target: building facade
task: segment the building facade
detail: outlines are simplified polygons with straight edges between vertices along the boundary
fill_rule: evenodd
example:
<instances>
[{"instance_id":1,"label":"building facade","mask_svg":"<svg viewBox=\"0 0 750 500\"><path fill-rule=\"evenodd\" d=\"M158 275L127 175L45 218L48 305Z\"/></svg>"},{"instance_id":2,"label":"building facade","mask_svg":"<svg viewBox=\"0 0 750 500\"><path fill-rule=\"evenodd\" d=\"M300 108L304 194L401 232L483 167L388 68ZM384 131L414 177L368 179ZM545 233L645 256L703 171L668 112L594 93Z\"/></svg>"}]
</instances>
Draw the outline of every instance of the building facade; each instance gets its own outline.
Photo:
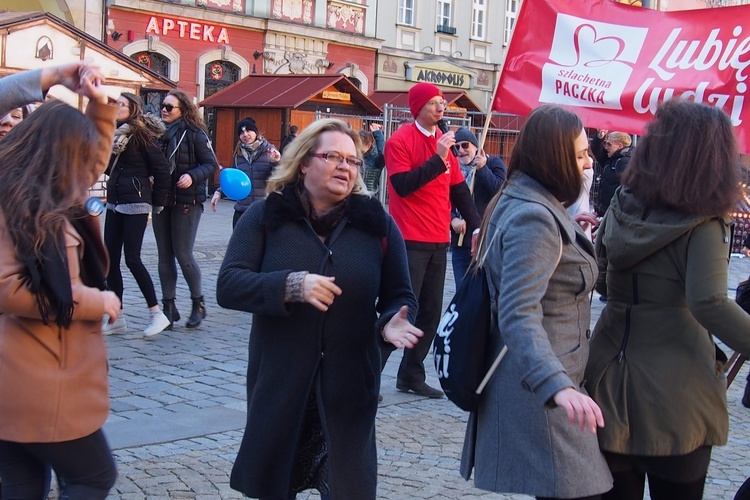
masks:
<instances>
[{"instance_id":1,"label":"building facade","mask_svg":"<svg viewBox=\"0 0 750 500\"><path fill-rule=\"evenodd\" d=\"M462 90L483 109L488 109L494 88L496 84L515 20L520 4L519 0L391 0L381 2L378 10L377 37L385 41L378 52L376 84L378 90L408 90L415 82L424 81L436 84L444 90Z\"/></svg>"},{"instance_id":2,"label":"building facade","mask_svg":"<svg viewBox=\"0 0 750 500\"><path fill-rule=\"evenodd\" d=\"M107 44L177 82L179 88L194 97L196 103L249 74L342 74L352 79L365 94L374 90L375 58L381 43L375 36L377 2L370 0L185 0L170 1L150 0L108 0L104 19Z\"/></svg>"}]
</instances>

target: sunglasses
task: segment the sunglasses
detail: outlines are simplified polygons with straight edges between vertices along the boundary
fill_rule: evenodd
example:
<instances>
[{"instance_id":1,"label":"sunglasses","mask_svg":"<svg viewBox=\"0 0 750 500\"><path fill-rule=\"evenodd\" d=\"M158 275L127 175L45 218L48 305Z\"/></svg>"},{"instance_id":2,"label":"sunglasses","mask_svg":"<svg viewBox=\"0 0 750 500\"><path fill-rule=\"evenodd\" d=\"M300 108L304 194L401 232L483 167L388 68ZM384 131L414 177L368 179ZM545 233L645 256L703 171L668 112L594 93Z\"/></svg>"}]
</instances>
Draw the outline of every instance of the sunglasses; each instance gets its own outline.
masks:
<instances>
[{"instance_id":1,"label":"sunglasses","mask_svg":"<svg viewBox=\"0 0 750 500\"><path fill-rule=\"evenodd\" d=\"M471 143L468 141L464 141L462 142L457 142L456 145L459 148L461 148L465 150L468 150Z\"/></svg>"},{"instance_id":2,"label":"sunglasses","mask_svg":"<svg viewBox=\"0 0 750 500\"><path fill-rule=\"evenodd\" d=\"M161 109L163 109L170 113L176 108L177 110L180 107L169 104L162 104L161 107Z\"/></svg>"}]
</instances>

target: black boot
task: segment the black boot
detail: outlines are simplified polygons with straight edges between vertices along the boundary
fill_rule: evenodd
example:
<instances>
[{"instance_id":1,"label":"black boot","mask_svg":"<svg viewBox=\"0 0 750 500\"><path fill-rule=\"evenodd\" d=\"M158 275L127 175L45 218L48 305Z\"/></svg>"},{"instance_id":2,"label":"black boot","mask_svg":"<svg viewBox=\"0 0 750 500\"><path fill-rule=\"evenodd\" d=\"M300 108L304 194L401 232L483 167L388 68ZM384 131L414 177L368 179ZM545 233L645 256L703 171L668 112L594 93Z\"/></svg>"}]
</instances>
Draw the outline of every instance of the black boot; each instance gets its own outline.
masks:
<instances>
[{"instance_id":1,"label":"black boot","mask_svg":"<svg viewBox=\"0 0 750 500\"><path fill-rule=\"evenodd\" d=\"M205 304L203 296L197 298L192 298L192 307L191 314L186 324L186 328L194 328L198 327L206 316L206 311Z\"/></svg>"},{"instance_id":2,"label":"black boot","mask_svg":"<svg viewBox=\"0 0 750 500\"><path fill-rule=\"evenodd\" d=\"M175 299L163 299L163 312L170 322L168 327L165 329L172 330L174 322L180 320L180 315L175 305Z\"/></svg>"}]
</instances>

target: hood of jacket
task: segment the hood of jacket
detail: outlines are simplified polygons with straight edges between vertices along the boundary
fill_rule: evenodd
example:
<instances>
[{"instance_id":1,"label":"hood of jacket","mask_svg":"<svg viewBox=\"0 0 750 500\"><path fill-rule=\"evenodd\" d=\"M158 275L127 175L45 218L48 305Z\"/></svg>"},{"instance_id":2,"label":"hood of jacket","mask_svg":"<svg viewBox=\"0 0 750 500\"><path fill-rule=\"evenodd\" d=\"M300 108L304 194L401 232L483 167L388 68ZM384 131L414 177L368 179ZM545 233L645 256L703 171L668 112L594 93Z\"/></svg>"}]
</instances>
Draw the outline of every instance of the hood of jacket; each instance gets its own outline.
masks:
<instances>
[{"instance_id":1,"label":"hood of jacket","mask_svg":"<svg viewBox=\"0 0 750 500\"><path fill-rule=\"evenodd\" d=\"M689 215L673 210L661 208L650 208L643 204L627 187L624 186L617 190L600 228L601 243L605 246L609 263L617 269L629 269L651 255L657 252L711 217L703 215Z\"/></svg>"},{"instance_id":2,"label":"hood of jacket","mask_svg":"<svg viewBox=\"0 0 750 500\"><path fill-rule=\"evenodd\" d=\"M633 146L629 146L620 149L614 153L610 159L611 161L615 161L620 158L622 157L626 157L630 158L633 150Z\"/></svg>"},{"instance_id":3,"label":"hood of jacket","mask_svg":"<svg viewBox=\"0 0 750 500\"><path fill-rule=\"evenodd\" d=\"M349 224L356 228L381 238L387 236L387 222L385 212L377 199L364 195L350 194L346 214ZM263 215L263 223L266 228L273 230L288 222L306 218L306 213L298 196L295 191L295 187L291 185L284 188L281 193L274 192L268 195Z\"/></svg>"}]
</instances>

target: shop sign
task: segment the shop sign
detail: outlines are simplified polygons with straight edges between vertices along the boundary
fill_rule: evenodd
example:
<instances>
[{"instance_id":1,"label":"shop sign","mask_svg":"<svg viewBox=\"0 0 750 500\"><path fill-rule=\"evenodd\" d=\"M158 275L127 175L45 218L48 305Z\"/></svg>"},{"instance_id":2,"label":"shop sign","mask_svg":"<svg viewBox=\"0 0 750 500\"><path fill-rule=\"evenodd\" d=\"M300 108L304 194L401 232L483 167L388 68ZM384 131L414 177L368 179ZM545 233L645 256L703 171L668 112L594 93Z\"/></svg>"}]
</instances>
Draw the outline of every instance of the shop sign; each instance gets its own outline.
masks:
<instances>
[{"instance_id":1,"label":"shop sign","mask_svg":"<svg viewBox=\"0 0 750 500\"><path fill-rule=\"evenodd\" d=\"M229 45L229 36L226 28L211 24L188 21L167 17L159 18L151 15L146 30L146 34L165 35L171 34L171 35L198 41L223 43Z\"/></svg>"},{"instance_id":2,"label":"shop sign","mask_svg":"<svg viewBox=\"0 0 750 500\"><path fill-rule=\"evenodd\" d=\"M429 62L427 63L417 64L406 62L406 79L410 81L431 83L437 85L454 87L468 89L472 87L472 79L470 74L466 72L460 71L458 66L452 64Z\"/></svg>"},{"instance_id":3,"label":"shop sign","mask_svg":"<svg viewBox=\"0 0 750 500\"><path fill-rule=\"evenodd\" d=\"M322 91L322 99L327 99L345 101L350 101L352 96L348 93L343 92L327 91Z\"/></svg>"}]
</instances>

